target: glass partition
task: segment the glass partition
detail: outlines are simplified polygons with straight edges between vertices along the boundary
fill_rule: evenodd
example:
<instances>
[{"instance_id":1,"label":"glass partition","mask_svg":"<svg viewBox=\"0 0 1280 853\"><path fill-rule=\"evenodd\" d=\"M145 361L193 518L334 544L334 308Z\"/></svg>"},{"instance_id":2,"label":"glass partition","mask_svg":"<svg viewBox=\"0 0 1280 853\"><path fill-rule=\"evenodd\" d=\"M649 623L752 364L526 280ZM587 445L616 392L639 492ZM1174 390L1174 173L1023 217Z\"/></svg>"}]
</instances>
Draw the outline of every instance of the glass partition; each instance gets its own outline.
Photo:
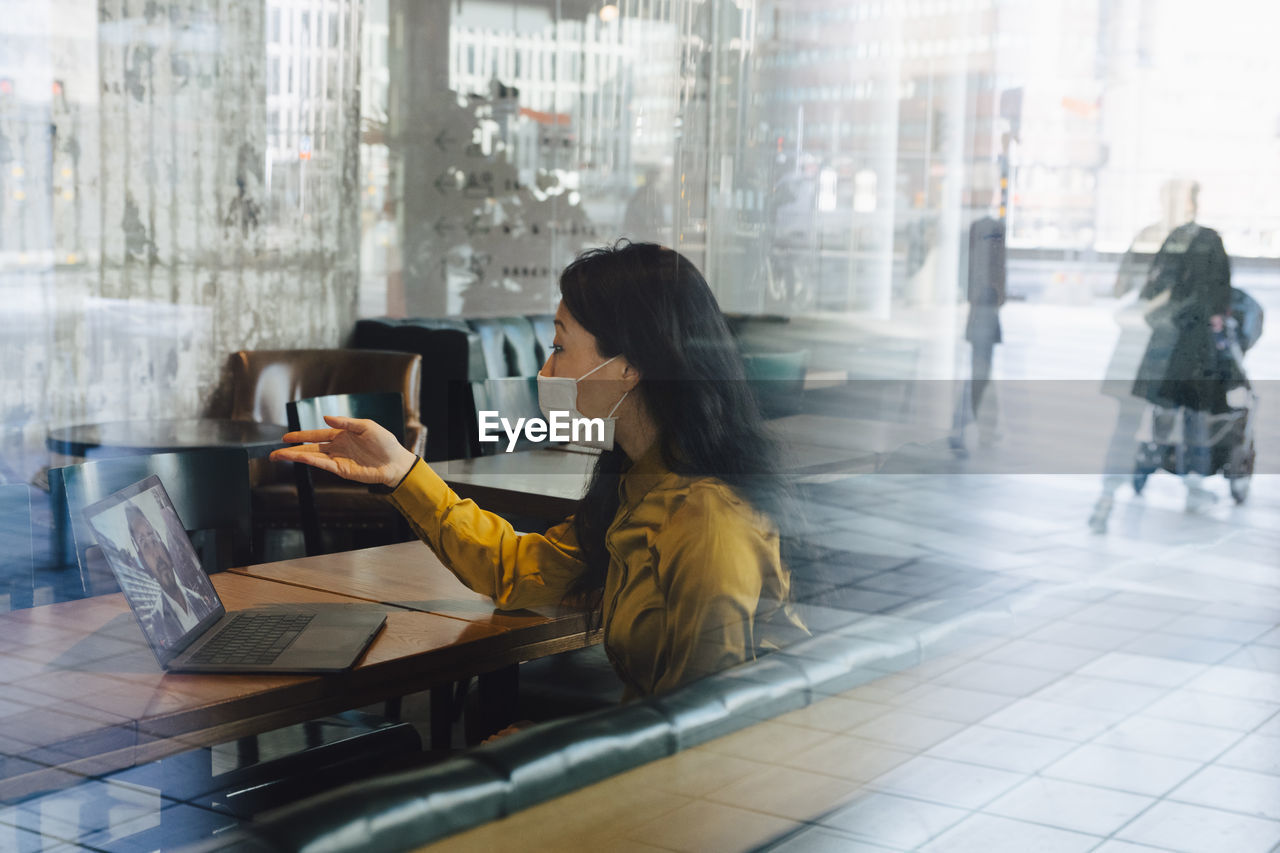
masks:
<instances>
[{"instance_id":1,"label":"glass partition","mask_svg":"<svg viewBox=\"0 0 1280 853\"><path fill-rule=\"evenodd\" d=\"M0 355L0 653L0 848L78 843L106 850L175 805L225 817L220 808L158 793L167 784L138 722L181 705L198 724L207 709L154 666L125 611L96 596L66 534L71 516L58 468L90 454L66 436L72 426L226 418L233 412L229 360L238 350L338 349L352 344L357 321L380 317L490 336L498 345L461 363L423 362L422 423L435 405L474 416L477 394L506 390L533 409L542 340L508 356L504 327L544 335L561 269L582 251L624 239L671 245L704 271L740 347L756 398L783 447L798 512L776 527L790 601L815 639L789 657L761 646L762 666L721 677L742 690L710 704L756 708L760 739L713 740L690 761L729 761L757 786L726 777L715 806L792 821L851 846L992 849L1012 836L1027 848L1195 847L1174 831L1202 819L1270 850L1280 838L1273 793L1277 737L1276 468L1280 455L1280 338L1262 325L1280 306L1280 5L1220 0L1209 9L1175 0L10 0L0 15ZM502 456L464 458L479 496L560 484L541 504L572 512L592 457L565 453L570 465L525 453L527 467L485 468ZM496 614L480 599L417 601L408 578L386 605L484 653L524 615ZM1164 370L1186 329L1212 403L1168 399ZM674 850L740 836L671 823L651 835ZM801 774L813 800L774 808L777 773ZM49 791L8 787L31 763L62 777ZM253 752L232 742L199 759L229 770ZM1161 773L1130 773L1137 753L1158 757ZM82 604L98 622L65 620L66 604ZM295 748L316 733L294 729L275 742ZM584 640L537 635L537 650ZM193 722L192 749L216 738ZM767 831L740 846L786 843ZM467 434L441 460L469 455ZM916 832L921 802L937 822ZM181 727L165 716L157 742Z\"/></svg>"}]
</instances>

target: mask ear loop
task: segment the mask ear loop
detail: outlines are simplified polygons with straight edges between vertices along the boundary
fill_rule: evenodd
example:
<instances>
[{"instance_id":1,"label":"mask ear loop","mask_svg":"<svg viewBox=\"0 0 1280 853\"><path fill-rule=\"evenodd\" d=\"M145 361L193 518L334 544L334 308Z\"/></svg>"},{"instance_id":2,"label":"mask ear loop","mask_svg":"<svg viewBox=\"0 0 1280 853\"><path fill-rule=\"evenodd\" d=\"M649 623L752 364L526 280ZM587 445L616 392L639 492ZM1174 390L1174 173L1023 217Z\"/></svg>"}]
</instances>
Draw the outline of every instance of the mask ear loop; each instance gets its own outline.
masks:
<instances>
[{"instance_id":1,"label":"mask ear loop","mask_svg":"<svg viewBox=\"0 0 1280 853\"><path fill-rule=\"evenodd\" d=\"M631 390L627 390L622 396L610 412L605 418L612 418L619 407L629 394Z\"/></svg>"},{"instance_id":2,"label":"mask ear loop","mask_svg":"<svg viewBox=\"0 0 1280 853\"><path fill-rule=\"evenodd\" d=\"M616 355L603 362L596 367L579 377L575 382L579 382L591 375L618 358L621 355Z\"/></svg>"},{"instance_id":3,"label":"mask ear loop","mask_svg":"<svg viewBox=\"0 0 1280 853\"><path fill-rule=\"evenodd\" d=\"M579 382L601 369L608 364L620 357L620 354L610 358L577 379L575 383ZM630 393L630 389L625 392L606 417L611 419L622 403Z\"/></svg>"}]
</instances>

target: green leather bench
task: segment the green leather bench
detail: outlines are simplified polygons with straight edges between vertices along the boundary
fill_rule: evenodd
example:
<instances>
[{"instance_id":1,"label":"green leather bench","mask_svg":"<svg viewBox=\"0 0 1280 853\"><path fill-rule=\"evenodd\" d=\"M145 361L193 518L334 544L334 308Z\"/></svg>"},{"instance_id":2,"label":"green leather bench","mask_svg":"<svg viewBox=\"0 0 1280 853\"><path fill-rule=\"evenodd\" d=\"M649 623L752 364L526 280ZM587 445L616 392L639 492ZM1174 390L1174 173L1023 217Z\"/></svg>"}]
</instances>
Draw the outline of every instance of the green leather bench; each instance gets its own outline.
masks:
<instances>
[{"instance_id":1,"label":"green leather bench","mask_svg":"<svg viewBox=\"0 0 1280 853\"><path fill-rule=\"evenodd\" d=\"M273 812L233 834L192 849L202 851L242 850L335 853L407 850L490 821L789 711L921 662L933 646L948 646L968 620L936 623L876 615L807 639L753 661L689 684L668 693L592 713L546 723L471 750L436 765L348 785ZM1009 612L986 615L1007 619Z\"/></svg>"}]
</instances>

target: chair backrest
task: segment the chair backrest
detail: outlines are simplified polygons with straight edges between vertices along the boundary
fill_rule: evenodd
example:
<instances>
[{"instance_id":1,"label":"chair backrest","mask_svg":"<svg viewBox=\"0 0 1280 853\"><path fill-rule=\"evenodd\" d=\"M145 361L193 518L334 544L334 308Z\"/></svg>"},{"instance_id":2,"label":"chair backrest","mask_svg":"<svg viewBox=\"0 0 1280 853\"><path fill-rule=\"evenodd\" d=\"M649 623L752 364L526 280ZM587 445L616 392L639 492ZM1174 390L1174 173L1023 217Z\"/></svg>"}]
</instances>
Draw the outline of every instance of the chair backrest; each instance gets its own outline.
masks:
<instances>
[{"instance_id":1,"label":"chair backrest","mask_svg":"<svg viewBox=\"0 0 1280 853\"><path fill-rule=\"evenodd\" d=\"M542 414L539 406L536 376L484 380L473 384L473 393L476 403L477 418L480 411L496 411L514 425L518 418L541 418ZM495 443L479 443L477 433L478 453L488 455L505 451L509 443L505 434L500 432L500 440ZM522 439L517 442L516 449L526 449L538 445Z\"/></svg>"},{"instance_id":2,"label":"chair backrest","mask_svg":"<svg viewBox=\"0 0 1280 853\"><path fill-rule=\"evenodd\" d=\"M484 380L488 373L480 334L460 319L400 318L368 318L357 321L352 346L359 348L402 351L421 354L423 366L419 412L426 431L426 445L422 457L428 461L464 458L471 455L471 443L474 439L474 407L470 382Z\"/></svg>"},{"instance_id":3,"label":"chair backrest","mask_svg":"<svg viewBox=\"0 0 1280 853\"><path fill-rule=\"evenodd\" d=\"M186 531L191 534L206 573L252 562L248 454L241 448L216 448L160 454L113 457L50 470L50 489L63 492L83 587L87 596L115 590L114 580L102 559L95 539L82 514L84 507L152 474L159 476Z\"/></svg>"},{"instance_id":4,"label":"chair backrest","mask_svg":"<svg viewBox=\"0 0 1280 853\"><path fill-rule=\"evenodd\" d=\"M472 329L479 334L488 378L503 378L511 375L506 352L506 335L501 323L495 319L478 318L467 321Z\"/></svg>"},{"instance_id":5,"label":"chair backrest","mask_svg":"<svg viewBox=\"0 0 1280 853\"><path fill-rule=\"evenodd\" d=\"M497 321L503 330L506 340L506 353L510 376L526 377L538 374L543 360L538 357L538 341L534 328L529 319L518 316L498 318Z\"/></svg>"},{"instance_id":6,"label":"chair backrest","mask_svg":"<svg viewBox=\"0 0 1280 853\"><path fill-rule=\"evenodd\" d=\"M231 418L283 424L287 418L286 406L289 401L326 395L378 392L398 392L403 395L406 445L419 454L425 444L425 430L419 417L422 357L415 353L357 349L295 350L241 351L233 354L231 361L232 387Z\"/></svg>"},{"instance_id":7,"label":"chair backrest","mask_svg":"<svg viewBox=\"0 0 1280 853\"><path fill-rule=\"evenodd\" d=\"M405 438L404 397L398 392L329 395L290 401L286 407L288 424L291 430L326 429L325 415L370 419L387 429L404 445ZM296 462L294 467L306 554L311 555L323 553L321 529L315 495L315 480L310 466Z\"/></svg>"},{"instance_id":8,"label":"chair backrest","mask_svg":"<svg viewBox=\"0 0 1280 853\"><path fill-rule=\"evenodd\" d=\"M539 351L538 356L540 362L544 363L550 355L555 335L554 315L534 315L529 318L537 340Z\"/></svg>"},{"instance_id":9,"label":"chair backrest","mask_svg":"<svg viewBox=\"0 0 1280 853\"><path fill-rule=\"evenodd\" d=\"M8 609L15 610L32 606L34 599L34 569L32 545L30 488L25 484L0 484L0 595L8 596Z\"/></svg>"},{"instance_id":10,"label":"chair backrest","mask_svg":"<svg viewBox=\"0 0 1280 853\"><path fill-rule=\"evenodd\" d=\"M534 328L529 319L518 316L474 319L468 321L471 326L481 337L489 378L520 377L536 375L543 361L539 359L538 341Z\"/></svg>"},{"instance_id":11,"label":"chair backrest","mask_svg":"<svg viewBox=\"0 0 1280 853\"><path fill-rule=\"evenodd\" d=\"M287 422L291 430L322 429L328 427L324 420L325 415L368 419L373 420L393 433L403 445L405 429L404 398L400 392L378 392L328 395L290 401L286 406Z\"/></svg>"},{"instance_id":12,"label":"chair backrest","mask_svg":"<svg viewBox=\"0 0 1280 853\"><path fill-rule=\"evenodd\" d=\"M356 323L351 346L362 350L389 350L421 354L428 370L424 372L423 381L433 378L453 380L480 380L489 374L479 334L465 320L445 318L381 318L363 318Z\"/></svg>"},{"instance_id":13,"label":"chair backrest","mask_svg":"<svg viewBox=\"0 0 1280 853\"><path fill-rule=\"evenodd\" d=\"M806 350L790 352L752 352L743 354L744 369L748 383L755 393L763 414L767 417L778 417L796 413L800 406L809 354Z\"/></svg>"}]
</instances>

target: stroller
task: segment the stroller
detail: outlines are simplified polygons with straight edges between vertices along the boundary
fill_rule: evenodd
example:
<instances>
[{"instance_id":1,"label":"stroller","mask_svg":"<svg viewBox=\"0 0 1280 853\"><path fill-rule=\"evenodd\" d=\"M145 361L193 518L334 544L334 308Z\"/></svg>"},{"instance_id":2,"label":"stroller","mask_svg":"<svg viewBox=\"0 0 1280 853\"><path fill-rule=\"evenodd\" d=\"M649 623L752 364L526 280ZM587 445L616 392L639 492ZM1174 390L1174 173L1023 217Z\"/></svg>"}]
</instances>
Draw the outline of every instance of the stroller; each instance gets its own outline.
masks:
<instances>
[{"instance_id":1,"label":"stroller","mask_svg":"<svg viewBox=\"0 0 1280 853\"><path fill-rule=\"evenodd\" d=\"M1262 332L1263 311L1259 303L1243 291L1232 287L1231 308L1222 333L1218 335L1219 370L1226 381L1229 410L1219 413L1205 413L1148 405L1138 432L1139 443L1135 459L1132 482L1135 493L1141 493L1150 475L1160 469L1181 475L1187 472L1191 432L1200 433L1194 445L1208 447L1208 471L1200 471L1207 476L1221 472L1228 479L1231 495L1238 505L1247 499L1255 459L1254 434L1258 398L1244 370L1243 356L1258 340Z\"/></svg>"}]
</instances>

